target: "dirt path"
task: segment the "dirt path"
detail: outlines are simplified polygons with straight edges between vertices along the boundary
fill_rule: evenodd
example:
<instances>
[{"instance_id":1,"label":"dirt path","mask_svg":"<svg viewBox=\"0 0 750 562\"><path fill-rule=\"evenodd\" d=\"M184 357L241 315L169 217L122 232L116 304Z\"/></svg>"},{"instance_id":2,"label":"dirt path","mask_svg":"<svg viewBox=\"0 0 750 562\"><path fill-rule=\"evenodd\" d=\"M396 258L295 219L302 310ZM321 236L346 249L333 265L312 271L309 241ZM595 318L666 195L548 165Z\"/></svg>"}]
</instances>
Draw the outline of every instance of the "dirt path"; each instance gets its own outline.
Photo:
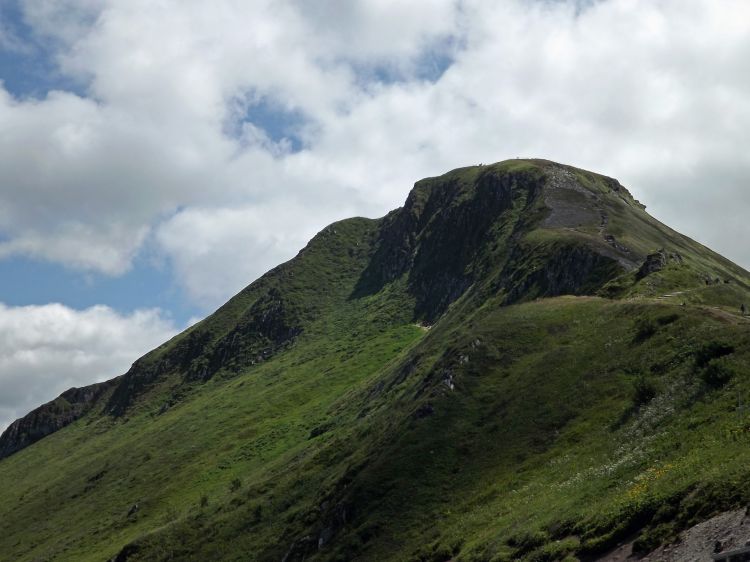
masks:
<instances>
[{"instance_id":1,"label":"dirt path","mask_svg":"<svg viewBox=\"0 0 750 562\"><path fill-rule=\"evenodd\" d=\"M741 312L731 312L725 309L716 306L692 304L693 307L702 309L712 316L720 320L734 324L750 322L750 316L743 315ZM655 301L665 301L683 295L701 290L703 288L695 288L682 291L676 291L672 293L665 294L655 297Z\"/></svg>"},{"instance_id":2,"label":"dirt path","mask_svg":"<svg viewBox=\"0 0 750 562\"><path fill-rule=\"evenodd\" d=\"M732 313L718 307L706 306L699 306L710 315L720 320L734 324L738 324L750 322L750 317L744 316L738 313Z\"/></svg>"}]
</instances>

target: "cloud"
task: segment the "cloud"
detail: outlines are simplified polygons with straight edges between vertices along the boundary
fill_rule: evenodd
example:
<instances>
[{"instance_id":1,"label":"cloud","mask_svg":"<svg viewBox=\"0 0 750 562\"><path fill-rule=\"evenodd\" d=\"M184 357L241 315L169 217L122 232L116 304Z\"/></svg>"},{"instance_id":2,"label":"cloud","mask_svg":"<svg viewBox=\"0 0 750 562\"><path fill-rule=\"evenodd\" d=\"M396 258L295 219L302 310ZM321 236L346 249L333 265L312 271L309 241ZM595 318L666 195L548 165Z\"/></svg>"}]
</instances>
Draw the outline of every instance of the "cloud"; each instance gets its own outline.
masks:
<instances>
[{"instance_id":1,"label":"cloud","mask_svg":"<svg viewBox=\"0 0 750 562\"><path fill-rule=\"evenodd\" d=\"M59 304L39 306L11 307L0 303L0 420L0 433L11 422L41 404L53 399L68 388L110 379L126 371L134 359L162 343L176 333L176 327L158 310L140 310L128 315L122 315L105 306L97 306L78 311Z\"/></svg>"},{"instance_id":2,"label":"cloud","mask_svg":"<svg viewBox=\"0 0 750 562\"><path fill-rule=\"evenodd\" d=\"M54 43L57 63L64 76L86 85L84 95L51 91L43 99L19 99L0 91L0 256L29 255L85 271L121 275L144 250L164 255L191 300L214 307L270 267L294 255L310 236L330 221L352 215L378 216L402 203L413 181L459 166L521 156L547 157L617 176L664 221L748 266L750 250L737 243L749 234L743 214L749 202L750 155L746 151L750 126L750 75L744 70L750 55L750 6L743 0L603 0L598 2L489 0L423 2L325 1L312 8L300 0L204 3L195 1L67 2L26 1L26 20L40 39Z\"/></svg>"},{"instance_id":3,"label":"cloud","mask_svg":"<svg viewBox=\"0 0 750 562\"><path fill-rule=\"evenodd\" d=\"M261 272L265 272L278 264L279 256L293 255L315 232L309 228L310 223L307 219L308 210L295 207L292 201L289 206L274 204L232 209L191 209L179 213L160 226L157 235L157 242L171 257L176 275L183 279L183 283L191 298L207 306L223 300ZM196 232L200 232L200 238L195 237ZM193 240L189 245L185 240Z\"/></svg>"},{"instance_id":4,"label":"cloud","mask_svg":"<svg viewBox=\"0 0 750 562\"><path fill-rule=\"evenodd\" d=\"M21 0L24 21L32 28L37 40L55 41L64 44L68 44L87 32L90 27L94 24L100 13L101 5L97 0Z\"/></svg>"}]
</instances>

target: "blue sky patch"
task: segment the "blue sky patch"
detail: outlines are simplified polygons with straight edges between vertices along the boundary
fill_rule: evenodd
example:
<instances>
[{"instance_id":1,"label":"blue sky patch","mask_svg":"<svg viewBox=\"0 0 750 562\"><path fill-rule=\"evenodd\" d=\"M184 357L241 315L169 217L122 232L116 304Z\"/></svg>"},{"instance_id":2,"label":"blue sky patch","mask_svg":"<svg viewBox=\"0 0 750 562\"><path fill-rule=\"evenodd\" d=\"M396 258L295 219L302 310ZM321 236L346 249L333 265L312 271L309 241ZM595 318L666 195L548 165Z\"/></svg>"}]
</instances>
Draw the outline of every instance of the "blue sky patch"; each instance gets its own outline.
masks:
<instances>
[{"instance_id":1,"label":"blue sky patch","mask_svg":"<svg viewBox=\"0 0 750 562\"><path fill-rule=\"evenodd\" d=\"M461 41L456 37L450 36L434 42L424 49L416 59L408 65L396 64L392 61L385 61L369 64L352 63L352 67L360 83L365 87L373 83L389 85L417 80L433 83L437 82L455 61L455 52L461 48Z\"/></svg>"},{"instance_id":2,"label":"blue sky patch","mask_svg":"<svg viewBox=\"0 0 750 562\"><path fill-rule=\"evenodd\" d=\"M225 128L226 134L237 139L243 139L243 125L249 123L263 131L270 141L282 148L284 153L294 153L303 149L302 129L309 124L309 120L301 111L294 109L288 109L277 103L273 102L264 96L256 99L249 97L250 101L239 101L231 122Z\"/></svg>"},{"instance_id":3,"label":"blue sky patch","mask_svg":"<svg viewBox=\"0 0 750 562\"><path fill-rule=\"evenodd\" d=\"M50 90L66 90L83 96L85 88L79 83L61 74L54 59L54 46L46 42L38 40L24 20L21 5L15 0L0 2L0 31L6 38L6 42L0 41L0 77L6 90L17 98L43 98Z\"/></svg>"},{"instance_id":4,"label":"blue sky patch","mask_svg":"<svg viewBox=\"0 0 750 562\"><path fill-rule=\"evenodd\" d=\"M192 316L205 316L205 311L188 304L180 289L175 286L167 269L155 266L144 259L137 259L133 267L128 273L115 278L96 274L83 274L67 269L63 266L21 257L15 257L0 261L0 301L10 306L41 305L56 302L75 309L81 309L104 303L120 313L125 314L137 309L158 307L170 315L177 326L183 326Z\"/></svg>"}]
</instances>

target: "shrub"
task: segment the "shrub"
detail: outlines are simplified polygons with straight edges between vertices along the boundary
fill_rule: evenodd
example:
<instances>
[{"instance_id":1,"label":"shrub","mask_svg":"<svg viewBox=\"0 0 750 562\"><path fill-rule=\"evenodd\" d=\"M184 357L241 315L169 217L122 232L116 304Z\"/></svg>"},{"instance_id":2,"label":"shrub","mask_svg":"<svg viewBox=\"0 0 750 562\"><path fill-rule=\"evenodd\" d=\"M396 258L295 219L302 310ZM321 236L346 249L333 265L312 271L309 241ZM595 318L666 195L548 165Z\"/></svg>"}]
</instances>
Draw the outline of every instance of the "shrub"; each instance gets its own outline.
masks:
<instances>
[{"instance_id":1,"label":"shrub","mask_svg":"<svg viewBox=\"0 0 750 562\"><path fill-rule=\"evenodd\" d=\"M635 407L638 408L648 403L656 396L657 390L653 382L643 375L641 375L634 381L633 392L633 402Z\"/></svg>"},{"instance_id":2,"label":"shrub","mask_svg":"<svg viewBox=\"0 0 750 562\"><path fill-rule=\"evenodd\" d=\"M549 542L526 557L532 562L553 562L562 560L566 558L570 559L575 551L580 547L580 539L573 537L570 537L560 540Z\"/></svg>"},{"instance_id":3,"label":"shrub","mask_svg":"<svg viewBox=\"0 0 750 562\"><path fill-rule=\"evenodd\" d=\"M633 553L637 555L644 555L655 550L659 546L673 537L675 533L673 524L662 524L652 528L646 528L634 542L632 548Z\"/></svg>"},{"instance_id":4,"label":"shrub","mask_svg":"<svg viewBox=\"0 0 750 562\"><path fill-rule=\"evenodd\" d=\"M642 343L656 334L657 330L656 322L649 318L639 318L635 324L636 331L633 342L638 343Z\"/></svg>"},{"instance_id":5,"label":"shrub","mask_svg":"<svg viewBox=\"0 0 750 562\"><path fill-rule=\"evenodd\" d=\"M725 362L720 360L711 361L701 372L701 378L708 387L716 389L724 386L733 378L734 374L733 368Z\"/></svg>"},{"instance_id":6,"label":"shrub","mask_svg":"<svg viewBox=\"0 0 750 562\"><path fill-rule=\"evenodd\" d=\"M675 313L676 314L671 314L659 317L657 320L658 324L662 326L665 326L670 324L673 323L679 319L679 315Z\"/></svg>"},{"instance_id":7,"label":"shrub","mask_svg":"<svg viewBox=\"0 0 750 562\"><path fill-rule=\"evenodd\" d=\"M695 357L696 365L701 368L706 367L713 359L717 359L733 353L735 351L734 347L728 344L713 341L705 344L695 352Z\"/></svg>"},{"instance_id":8,"label":"shrub","mask_svg":"<svg viewBox=\"0 0 750 562\"><path fill-rule=\"evenodd\" d=\"M547 533L543 531L527 531L511 537L507 541L508 546L514 548L516 556L521 556L545 544L549 541L549 537Z\"/></svg>"},{"instance_id":9,"label":"shrub","mask_svg":"<svg viewBox=\"0 0 750 562\"><path fill-rule=\"evenodd\" d=\"M239 478L235 478L231 481L230 486L230 491L234 492L240 489L242 484L241 485L241 481Z\"/></svg>"}]
</instances>

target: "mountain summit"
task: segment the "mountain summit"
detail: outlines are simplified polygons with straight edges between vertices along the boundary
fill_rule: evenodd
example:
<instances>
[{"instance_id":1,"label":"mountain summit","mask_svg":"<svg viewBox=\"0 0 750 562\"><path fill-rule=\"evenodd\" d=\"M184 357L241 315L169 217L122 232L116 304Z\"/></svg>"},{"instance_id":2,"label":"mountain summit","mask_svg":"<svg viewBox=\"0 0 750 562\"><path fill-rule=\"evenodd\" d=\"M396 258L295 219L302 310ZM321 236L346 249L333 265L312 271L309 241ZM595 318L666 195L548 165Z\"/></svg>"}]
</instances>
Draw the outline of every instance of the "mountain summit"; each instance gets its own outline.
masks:
<instances>
[{"instance_id":1,"label":"mountain summit","mask_svg":"<svg viewBox=\"0 0 750 562\"><path fill-rule=\"evenodd\" d=\"M136 361L127 373L109 382L71 390L12 424L0 440L0 551L15 560L432 560L595 560L625 540L631 553L645 554L695 524L748 503L748 422L736 399L748 389L748 323L743 312L750 301L750 273L652 218L616 179L548 161L520 159L465 168L416 182L403 207L378 220L353 218L326 226L296 257L266 273L206 319Z\"/></svg>"}]
</instances>

